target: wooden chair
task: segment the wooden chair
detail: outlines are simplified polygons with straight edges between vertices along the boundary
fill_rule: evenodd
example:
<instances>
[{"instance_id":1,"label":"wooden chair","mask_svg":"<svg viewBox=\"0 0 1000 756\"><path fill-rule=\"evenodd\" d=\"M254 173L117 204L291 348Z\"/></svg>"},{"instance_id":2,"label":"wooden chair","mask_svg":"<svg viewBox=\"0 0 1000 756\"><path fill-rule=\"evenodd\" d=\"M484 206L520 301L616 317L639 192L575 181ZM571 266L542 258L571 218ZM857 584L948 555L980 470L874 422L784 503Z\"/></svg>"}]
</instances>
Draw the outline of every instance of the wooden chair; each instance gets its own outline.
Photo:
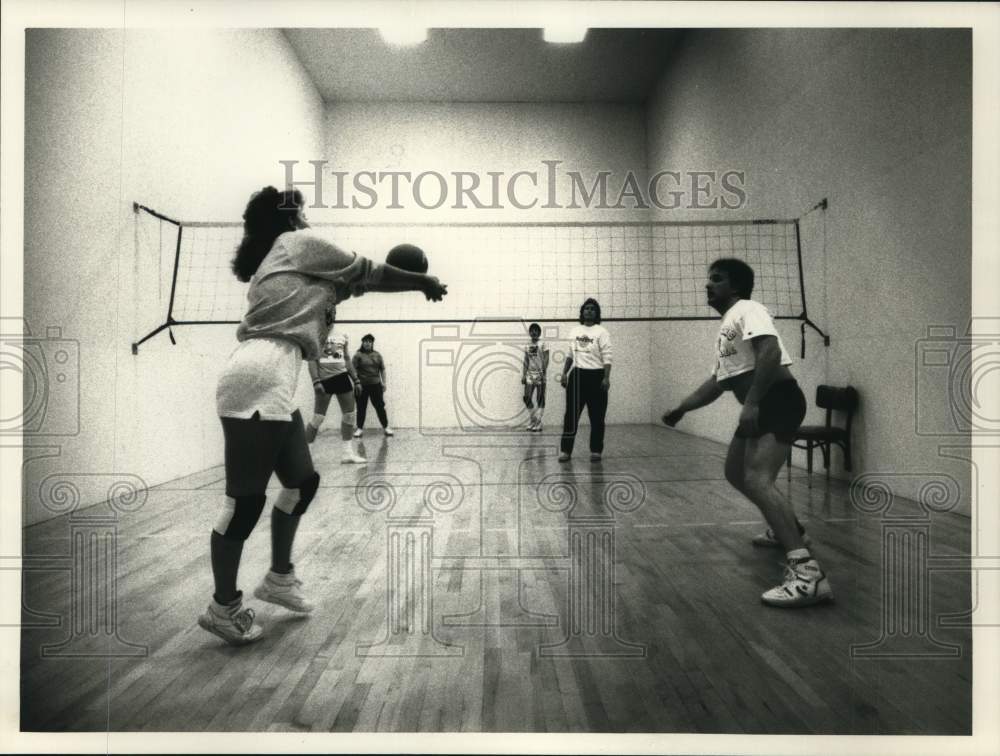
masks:
<instances>
[{"instance_id":1,"label":"wooden chair","mask_svg":"<svg viewBox=\"0 0 1000 756\"><path fill-rule=\"evenodd\" d=\"M859 393L851 386L841 388L821 384L817 387L815 403L818 407L826 410L825 425L803 425L797 431L792 446L806 451L810 488L813 465L813 449L819 448L822 452L827 478L829 477L831 447L835 444L842 449L845 470L852 471L851 442L851 429L853 417L859 403ZM844 412L846 420L842 427L833 425L833 411ZM787 461L789 480L791 476L791 461L792 453L790 448Z\"/></svg>"}]
</instances>

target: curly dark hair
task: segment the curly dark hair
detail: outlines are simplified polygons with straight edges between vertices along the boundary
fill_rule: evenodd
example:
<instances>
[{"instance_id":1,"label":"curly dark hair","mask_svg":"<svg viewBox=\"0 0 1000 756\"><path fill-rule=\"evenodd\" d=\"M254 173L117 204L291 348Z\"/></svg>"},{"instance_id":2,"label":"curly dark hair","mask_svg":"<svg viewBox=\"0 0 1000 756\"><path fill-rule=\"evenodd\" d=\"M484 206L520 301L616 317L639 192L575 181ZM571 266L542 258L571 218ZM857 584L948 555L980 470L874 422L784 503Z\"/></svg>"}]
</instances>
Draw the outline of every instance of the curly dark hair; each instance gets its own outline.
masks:
<instances>
[{"instance_id":1,"label":"curly dark hair","mask_svg":"<svg viewBox=\"0 0 1000 756\"><path fill-rule=\"evenodd\" d=\"M593 305L596 311L595 316L595 324L601 324L601 308L599 302L593 298L587 298L580 307L579 318L579 322L583 324L583 310L588 304Z\"/></svg>"},{"instance_id":2,"label":"curly dark hair","mask_svg":"<svg viewBox=\"0 0 1000 756\"><path fill-rule=\"evenodd\" d=\"M239 281L248 282L257 270L279 235L295 228L295 219L304 203L301 193L297 190L278 191L274 186L267 186L252 195L243 214L244 226L244 236L235 253L231 267Z\"/></svg>"}]
</instances>

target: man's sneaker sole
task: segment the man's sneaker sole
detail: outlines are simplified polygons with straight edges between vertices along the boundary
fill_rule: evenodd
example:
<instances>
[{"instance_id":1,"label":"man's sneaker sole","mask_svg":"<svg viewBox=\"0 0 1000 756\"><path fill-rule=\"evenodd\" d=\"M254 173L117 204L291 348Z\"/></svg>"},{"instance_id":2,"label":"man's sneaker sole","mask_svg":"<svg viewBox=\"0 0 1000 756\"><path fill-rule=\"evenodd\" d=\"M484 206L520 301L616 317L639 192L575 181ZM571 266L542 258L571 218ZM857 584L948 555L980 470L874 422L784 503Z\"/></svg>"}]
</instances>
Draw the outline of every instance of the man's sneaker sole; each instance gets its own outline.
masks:
<instances>
[{"instance_id":1,"label":"man's sneaker sole","mask_svg":"<svg viewBox=\"0 0 1000 756\"><path fill-rule=\"evenodd\" d=\"M794 601L783 601L769 600L762 595L761 600L765 605L780 608L799 608L834 602L832 591L824 594L819 594L810 598L804 597Z\"/></svg>"},{"instance_id":2,"label":"man's sneaker sole","mask_svg":"<svg viewBox=\"0 0 1000 756\"><path fill-rule=\"evenodd\" d=\"M754 547L763 548L782 548L781 543L775 538L771 538L767 532L753 537L751 542ZM804 546L809 547L813 541L808 534L803 533L802 536Z\"/></svg>"},{"instance_id":3,"label":"man's sneaker sole","mask_svg":"<svg viewBox=\"0 0 1000 756\"><path fill-rule=\"evenodd\" d=\"M257 625L257 632L249 635L238 638L227 635L220 629L203 615L198 616L198 625L205 630L213 634L222 639L231 645L238 646L247 645L254 642L262 637L263 632Z\"/></svg>"},{"instance_id":4,"label":"man's sneaker sole","mask_svg":"<svg viewBox=\"0 0 1000 756\"><path fill-rule=\"evenodd\" d=\"M272 594L264 589L263 584L254 590L254 596L260 600L280 606L294 612L304 614L310 614L316 607L312 606L306 608L285 600L278 594Z\"/></svg>"}]
</instances>

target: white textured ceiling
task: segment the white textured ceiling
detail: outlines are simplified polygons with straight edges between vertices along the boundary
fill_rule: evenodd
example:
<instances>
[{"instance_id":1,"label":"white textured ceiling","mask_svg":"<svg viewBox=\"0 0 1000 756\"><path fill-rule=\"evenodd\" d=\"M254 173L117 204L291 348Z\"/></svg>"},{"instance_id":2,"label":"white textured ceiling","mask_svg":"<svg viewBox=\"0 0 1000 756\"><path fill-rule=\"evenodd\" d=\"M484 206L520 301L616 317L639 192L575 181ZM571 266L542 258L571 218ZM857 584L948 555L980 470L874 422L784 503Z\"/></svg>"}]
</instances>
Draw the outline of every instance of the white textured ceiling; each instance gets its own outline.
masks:
<instances>
[{"instance_id":1,"label":"white textured ceiling","mask_svg":"<svg viewBox=\"0 0 1000 756\"><path fill-rule=\"evenodd\" d=\"M427 41L410 48L387 45L376 29L287 29L283 31L326 102L351 101L442 102L600 102L643 103L662 72L682 31L671 29L590 29L583 43L555 45L543 41L541 29L431 29Z\"/></svg>"}]
</instances>

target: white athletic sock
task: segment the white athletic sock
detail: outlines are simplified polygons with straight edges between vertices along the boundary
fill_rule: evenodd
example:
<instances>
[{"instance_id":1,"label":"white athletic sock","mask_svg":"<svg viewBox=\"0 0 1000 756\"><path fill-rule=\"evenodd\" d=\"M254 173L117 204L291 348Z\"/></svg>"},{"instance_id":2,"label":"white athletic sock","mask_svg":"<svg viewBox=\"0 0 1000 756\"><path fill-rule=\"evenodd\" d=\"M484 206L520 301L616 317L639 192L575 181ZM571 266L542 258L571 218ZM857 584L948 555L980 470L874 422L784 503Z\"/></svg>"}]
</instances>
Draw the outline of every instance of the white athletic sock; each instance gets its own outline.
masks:
<instances>
[{"instance_id":1,"label":"white athletic sock","mask_svg":"<svg viewBox=\"0 0 1000 756\"><path fill-rule=\"evenodd\" d=\"M536 419L537 424L541 424L544 412L544 407L540 407L536 409L537 415L537 421Z\"/></svg>"},{"instance_id":2,"label":"white athletic sock","mask_svg":"<svg viewBox=\"0 0 1000 756\"><path fill-rule=\"evenodd\" d=\"M325 415L319 414L314 414L312 418L309 423L310 426L314 428L319 429L323 423L325 419Z\"/></svg>"}]
</instances>

